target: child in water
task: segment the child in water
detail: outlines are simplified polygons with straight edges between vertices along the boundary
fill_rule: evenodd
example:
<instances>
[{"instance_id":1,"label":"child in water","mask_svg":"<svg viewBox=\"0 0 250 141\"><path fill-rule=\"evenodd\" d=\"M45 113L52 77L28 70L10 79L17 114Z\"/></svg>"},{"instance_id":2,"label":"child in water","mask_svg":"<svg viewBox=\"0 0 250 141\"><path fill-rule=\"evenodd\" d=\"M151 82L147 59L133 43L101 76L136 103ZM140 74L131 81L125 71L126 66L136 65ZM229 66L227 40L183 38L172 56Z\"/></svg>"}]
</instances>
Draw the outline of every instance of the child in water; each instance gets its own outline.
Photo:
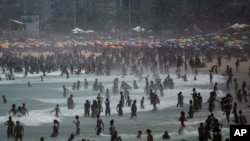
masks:
<instances>
[{"instance_id":1,"label":"child in water","mask_svg":"<svg viewBox=\"0 0 250 141\"><path fill-rule=\"evenodd\" d=\"M179 121L181 122L181 128L179 129L179 133L180 135L182 131L185 126L184 122L188 120L187 119L185 116L185 112L183 110L181 113L180 119L179 117Z\"/></svg>"}]
</instances>

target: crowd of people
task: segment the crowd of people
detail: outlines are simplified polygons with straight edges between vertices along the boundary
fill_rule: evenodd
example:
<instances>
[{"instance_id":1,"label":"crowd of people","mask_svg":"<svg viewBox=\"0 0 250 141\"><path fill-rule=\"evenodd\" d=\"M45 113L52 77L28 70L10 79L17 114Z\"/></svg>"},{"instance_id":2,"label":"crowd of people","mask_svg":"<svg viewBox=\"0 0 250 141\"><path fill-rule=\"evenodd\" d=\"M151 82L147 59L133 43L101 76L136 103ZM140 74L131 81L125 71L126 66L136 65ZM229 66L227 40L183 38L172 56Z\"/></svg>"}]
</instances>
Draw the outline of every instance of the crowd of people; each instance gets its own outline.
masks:
<instances>
[{"instance_id":1,"label":"crowd of people","mask_svg":"<svg viewBox=\"0 0 250 141\"><path fill-rule=\"evenodd\" d=\"M54 71L61 71L61 77L65 74L67 79L72 75L90 74L101 75L110 75L113 71L122 75L120 76L133 75L143 82L145 72L153 76L153 80L149 80L149 76L145 78L145 94L140 101L140 108L144 108L144 100L147 96L153 106L152 111L157 112L157 106L164 95L164 89L174 89L174 79L169 75L162 83L159 74L169 74L171 69L176 69L176 75L184 81L188 81L187 76L188 68L191 68L192 73L196 73L194 81L200 68L205 67L201 64L206 63L211 57L211 53L204 53L196 52L195 54L191 51L186 51L184 56L184 50L180 49L175 50L166 48L151 49L147 48L103 49L96 48L92 49L88 48L84 50L80 50L76 47L68 49L57 49L46 55L42 53L40 56L33 56L32 53L25 56L11 50L4 50L1 60L2 71L6 74L6 80L11 81L15 80L14 73L23 73L25 77L35 73L42 73L41 80L43 76ZM198 127L199 140L204 141L211 139L214 141L222 141L221 129L223 126L213 114L216 100L220 104L221 110L225 113L227 122L231 123L229 118L232 111L234 115L234 124L239 124L243 125L248 122L242 111L237 109L237 104L243 103L242 99L246 102L250 101L250 92L249 94L250 84L248 87L245 81L242 84L242 88L239 88L236 77L234 80L234 85L235 93L228 92L232 86L233 74L232 66L228 65L223 74L228 78L226 90L228 93L222 100L218 99L219 89L216 82L213 82L213 74L218 73L218 69L222 70L221 65L223 54L218 52L213 57L218 57L218 61L209 71L210 76L209 81L214 87L207 102L202 99L202 94L198 92L193 87L192 98L189 102L189 111L181 111L179 120L182 124L178 134L182 134L183 129L186 127L185 123L190 118L195 118L195 113L202 110L204 104L208 103L208 112L211 113L205 121ZM110 116L110 98L111 93L119 93L120 97L116 109L119 116L123 116L123 107L127 106L131 108L131 119L137 119L137 100L132 100L129 93L129 89L137 89L138 87L135 80L132 86L124 81L120 82L116 77L113 82L113 87L112 91L104 88L101 82L99 82L97 78L93 84L92 90L98 93L105 93L105 99L99 95L90 103L91 99L87 100L84 105L84 117L91 117L97 119L96 129L96 135L100 135L104 128L104 123L100 116L104 110L106 116ZM17 140L22 140L24 133L24 128L19 121L12 121L12 116L24 117L29 115L25 103L17 108L14 103L9 112L9 120L5 123L7 126L7 138L13 137ZM114 120L111 120L109 129L111 141L121 141L123 137L118 134L119 132L115 129ZM75 136L80 136L80 124L79 115L76 115L73 122L76 127L76 132L71 134L68 140L72 141ZM57 137L59 133L59 121L53 120L53 132L50 137ZM177 107L184 107L183 101L184 97L181 91L177 95ZM69 111L75 107L72 93L68 98L67 103ZM55 117L60 117L61 111L58 103L51 113L55 112ZM80 81L72 83L72 90L78 90L82 87ZM152 129L146 129L147 135L147 141L153 141ZM63 85L63 96L66 98L70 90ZM89 89L89 84L86 78L83 84L84 89ZM163 139L170 139L168 131L164 131ZM236 63L236 70L239 70L240 63L238 59ZM138 131L137 139L142 137L142 131ZM237 52L231 52L229 56L238 56ZM3 95L3 103L7 103L7 97ZM84 52L91 52L92 54L88 56L84 56ZM250 78L250 67L248 74ZM102 106L104 102L105 110ZM184 114L188 112L188 117ZM40 140L45 140L42 136Z\"/></svg>"}]
</instances>

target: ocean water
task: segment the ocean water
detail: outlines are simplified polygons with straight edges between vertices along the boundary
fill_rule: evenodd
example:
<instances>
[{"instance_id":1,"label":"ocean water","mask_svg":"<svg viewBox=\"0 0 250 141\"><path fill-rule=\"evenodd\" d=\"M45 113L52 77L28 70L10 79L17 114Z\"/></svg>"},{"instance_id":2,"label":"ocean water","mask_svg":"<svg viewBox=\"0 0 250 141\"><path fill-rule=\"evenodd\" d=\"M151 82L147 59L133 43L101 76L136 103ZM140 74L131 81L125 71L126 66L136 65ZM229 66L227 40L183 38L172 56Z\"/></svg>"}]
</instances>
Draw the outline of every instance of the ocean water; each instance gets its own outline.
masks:
<instances>
[{"instance_id":1,"label":"ocean water","mask_svg":"<svg viewBox=\"0 0 250 141\"><path fill-rule=\"evenodd\" d=\"M199 74L196 81L193 80L194 74L188 74L188 81L184 82L182 79L178 79L174 73L169 75L173 78L176 87L172 90L168 89L164 89L164 97L160 97L159 90L158 94L160 98L160 104L157 104L158 112L152 112L153 107L147 98L144 93L145 79L140 80L136 77L132 75L128 75L123 77L117 73L113 73L109 76L98 76L93 74L71 75L68 80L65 75L61 77L60 72L53 72L45 76L43 81L40 80L40 74L30 74L26 77L21 74L15 74L15 80L6 80L4 74L0 71L2 80L0 83L0 95L5 95L8 100L7 104L0 103L0 141L8 141L14 139L7 139L6 130L7 132L7 126L3 124L8 120L9 112L13 103L20 107L24 102L29 111L29 116L23 117L13 117L14 122L19 120L24 127L25 133L23 141L38 141L42 135L46 141L66 141L71 133L75 133L75 126L72 122L76 114L80 116L81 127L80 136L75 137L76 141L80 140L83 138L98 141L106 141L110 140L109 131L109 120L114 119L116 129L124 141L129 141L146 140L146 129L151 129L155 141L162 140L161 137L166 129L173 141L178 141L183 139L191 141L198 140L198 134L197 130L199 122L204 122L209 114L207 108L203 108L200 112L195 113L194 118L189 120L185 123L187 127L184 130L182 135L177 134L180 127L179 117L181 111L185 111L187 116L189 101L192 97L191 94L194 86L203 98L204 106L208 98L213 86L209 84L209 74ZM92 86L96 78L102 83L105 89L110 89L111 116L105 116L104 112L101 113L101 118L104 122L105 126L101 136L97 136L95 130L96 122L96 118L86 118L83 116L84 112L84 104L86 100L93 101L97 96L98 92L92 90ZM136 99L138 108L137 119L130 119L130 107L123 107L124 116L118 118L116 107L120 98L120 94L112 94L113 79L117 77L119 80L119 87L123 80L132 86L134 80L136 79L139 89L133 89L129 90L131 99ZM51 138L52 128L54 118L60 122L59 135L57 138ZM177 101L177 93L181 91L184 94L184 108L176 107ZM75 107L72 111L67 109L67 99L70 94L74 96ZM49 112L55 108L56 104L59 104L62 114L57 118ZM224 120L225 117L220 110L217 102L214 116L220 120ZM214 75L213 81L218 83L219 87L225 82L224 76L220 75ZM78 81L82 82L80 90L72 90L73 83ZM222 128L223 138L229 137L229 128L225 126ZM65 85L69 90L67 97L63 97L63 92L62 85ZM140 109L140 101L143 95L145 98L145 109ZM84 79L87 79L89 83L88 89L83 89ZM138 129L142 131L142 139L137 139L136 137ZM217 98L225 96L225 92L221 91ZM160 74L160 78L165 79L167 75ZM32 87L27 86L28 81L31 83ZM153 80L152 76L149 76L149 81ZM105 98L105 93L100 94ZM105 108L105 104L101 105Z\"/></svg>"}]
</instances>

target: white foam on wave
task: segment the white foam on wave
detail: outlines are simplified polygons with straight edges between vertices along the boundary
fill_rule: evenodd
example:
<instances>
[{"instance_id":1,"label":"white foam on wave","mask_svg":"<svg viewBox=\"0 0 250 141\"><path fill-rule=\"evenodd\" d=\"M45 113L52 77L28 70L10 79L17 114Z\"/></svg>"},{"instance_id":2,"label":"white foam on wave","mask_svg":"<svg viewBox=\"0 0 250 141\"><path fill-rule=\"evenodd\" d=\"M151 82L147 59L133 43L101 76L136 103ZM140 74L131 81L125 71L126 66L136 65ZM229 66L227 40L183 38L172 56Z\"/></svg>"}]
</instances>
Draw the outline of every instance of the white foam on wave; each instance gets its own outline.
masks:
<instances>
[{"instance_id":1,"label":"white foam on wave","mask_svg":"<svg viewBox=\"0 0 250 141\"><path fill-rule=\"evenodd\" d=\"M28 115L24 117L12 116L13 121L17 121L17 120L21 122L23 125L28 126L40 126L44 124L51 123L52 123L54 119L58 119L56 120L61 121L63 120L63 118L59 118L55 117L53 113L50 113L51 109L45 109L41 110L33 110L29 111L29 115ZM1 116L0 119L0 123L3 123L7 121L8 117L8 115L4 115L6 116Z\"/></svg>"},{"instance_id":2,"label":"white foam on wave","mask_svg":"<svg viewBox=\"0 0 250 141\"><path fill-rule=\"evenodd\" d=\"M107 82L112 82L114 78L118 77L120 81L133 82L131 81L139 79L135 77L130 75L131 76L126 76L122 78L118 75L115 74L110 76L98 76L91 74L74 75L70 75L69 79L66 78L65 73L62 77L60 71L54 71L56 72L46 73L46 76L43 77L45 82L46 83L50 83L63 82L61 81L68 82L74 82L79 81L77 80L83 81L84 78L87 78L91 84L93 83L95 79L97 79L104 84ZM208 85L210 84L209 79L209 74L200 74L196 76L198 80L194 81L193 79L195 74L188 74L187 76L187 80L189 81L183 81L183 79L177 79L177 77L174 73L170 75L174 80L175 85L178 84L178 86L193 85ZM40 81L40 77L42 74L41 72L39 73L29 74L25 78L23 73L15 73L13 74L16 79L14 82L12 81L0 81L0 84L23 83L28 83L26 82L30 81L33 83L45 83ZM221 83L225 82L224 77L224 76L218 74L214 74L213 81L214 82ZM167 76L163 74L159 75L162 80L161 79L162 83ZM5 74L0 74L0 77L4 80L6 78ZM149 77L149 79L154 79L151 77ZM48 77L49 81L46 81ZM146 75L143 76L146 77ZM28 80L26 81L25 81L23 80ZM144 87L144 82L143 85Z\"/></svg>"}]
</instances>

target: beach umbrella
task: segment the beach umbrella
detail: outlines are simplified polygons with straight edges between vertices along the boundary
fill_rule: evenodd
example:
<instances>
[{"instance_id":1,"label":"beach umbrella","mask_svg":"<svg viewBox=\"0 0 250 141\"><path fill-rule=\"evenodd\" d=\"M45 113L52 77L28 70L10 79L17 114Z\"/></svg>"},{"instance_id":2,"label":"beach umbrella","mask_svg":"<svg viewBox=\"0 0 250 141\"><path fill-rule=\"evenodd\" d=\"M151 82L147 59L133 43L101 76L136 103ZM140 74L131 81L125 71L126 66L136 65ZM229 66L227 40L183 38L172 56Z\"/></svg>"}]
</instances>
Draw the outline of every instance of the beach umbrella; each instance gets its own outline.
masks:
<instances>
[{"instance_id":1,"label":"beach umbrella","mask_svg":"<svg viewBox=\"0 0 250 141\"><path fill-rule=\"evenodd\" d=\"M81 40L84 40L84 37L80 37L77 39Z\"/></svg>"},{"instance_id":2,"label":"beach umbrella","mask_svg":"<svg viewBox=\"0 0 250 141\"><path fill-rule=\"evenodd\" d=\"M148 45L147 48L155 48L151 45Z\"/></svg>"},{"instance_id":3,"label":"beach umbrella","mask_svg":"<svg viewBox=\"0 0 250 141\"><path fill-rule=\"evenodd\" d=\"M209 41L204 41L203 43L204 45L208 45L209 43Z\"/></svg>"},{"instance_id":4,"label":"beach umbrella","mask_svg":"<svg viewBox=\"0 0 250 141\"><path fill-rule=\"evenodd\" d=\"M63 47L63 43L59 42L57 42L56 45L56 47L61 48Z\"/></svg>"},{"instance_id":5,"label":"beach umbrella","mask_svg":"<svg viewBox=\"0 0 250 141\"><path fill-rule=\"evenodd\" d=\"M234 42L232 41L229 41L225 42L226 46L233 46Z\"/></svg>"},{"instance_id":6,"label":"beach umbrella","mask_svg":"<svg viewBox=\"0 0 250 141\"><path fill-rule=\"evenodd\" d=\"M9 46L11 47L15 47L19 44L17 42L13 42L12 44L11 42Z\"/></svg>"},{"instance_id":7,"label":"beach umbrella","mask_svg":"<svg viewBox=\"0 0 250 141\"><path fill-rule=\"evenodd\" d=\"M243 41L239 40L235 40L234 42L237 44L241 43Z\"/></svg>"},{"instance_id":8,"label":"beach umbrella","mask_svg":"<svg viewBox=\"0 0 250 141\"><path fill-rule=\"evenodd\" d=\"M249 26L250 26L250 25L246 24L241 24L240 23L239 28L245 28Z\"/></svg>"},{"instance_id":9,"label":"beach umbrella","mask_svg":"<svg viewBox=\"0 0 250 141\"><path fill-rule=\"evenodd\" d=\"M241 24L236 23L232 25L228 28L238 29L240 25Z\"/></svg>"},{"instance_id":10,"label":"beach umbrella","mask_svg":"<svg viewBox=\"0 0 250 141\"><path fill-rule=\"evenodd\" d=\"M206 38L203 37L199 38L199 40L204 41L205 39Z\"/></svg>"},{"instance_id":11,"label":"beach umbrella","mask_svg":"<svg viewBox=\"0 0 250 141\"><path fill-rule=\"evenodd\" d=\"M200 51L201 49L197 47L194 47L195 52L196 51Z\"/></svg>"},{"instance_id":12,"label":"beach umbrella","mask_svg":"<svg viewBox=\"0 0 250 141\"><path fill-rule=\"evenodd\" d=\"M71 30L73 31L71 32L76 33L83 33L85 31L79 28L75 28Z\"/></svg>"},{"instance_id":13,"label":"beach umbrella","mask_svg":"<svg viewBox=\"0 0 250 141\"><path fill-rule=\"evenodd\" d=\"M145 28L139 27L141 26L137 26L133 28L132 29L132 30L137 32L141 32L145 31Z\"/></svg>"},{"instance_id":14,"label":"beach umbrella","mask_svg":"<svg viewBox=\"0 0 250 141\"><path fill-rule=\"evenodd\" d=\"M2 48L9 48L9 44L5 43L0 45Z\"/></svg>"},{"instance_id":15,"label":"beach umbrella","mask_svg":"<svg viewBox=\"0 0 250 141\"><path fill-rule=\"evenodd\" d=\"M223 51L225 49L223 47L219 47L219 50Z\"/></svg>"},{"instance_id":16,"label":"beach umbrella","mask_svg":"<svg viewBox=\"0 0 250 141\"><path fill-rule=\"evenodd\" d=\"M31 45L27 44L26 45L25 47L27 48L31 48Z\"/></svg>"},{"instance_id":17,"label":"beach umbrella","mask_svg":"<svg viewBox=\"0 0 250 141\"><path fill-rule=\"evenodd\" d=\"M188 43L192 43L192 39L185 39L185 42Z\"/></svg>"},{"instance_id":18,"label":"beach umbrella","mask_svg":"<svg viewBox=\"0 0 250 141\"><path fill-rule=\"evenodd\" d=\"M246 36L242 36L241 39L243 40L247 40L249 38Z\"/></svg>"},{"instance_id":19,"label":"beach umbrella","mask_svg":"<svg viewBox=\"0 0 250 141\"><path fill-rule=\"evenodd\" d=\"M220 38L224 39L222 40L228 40L229 38L225 36Z\"/></svg>"},{"instance_id":20,"label":"beach umbrella","mask_svg":"<svg viewBox=\"0 0 250 141\"><path fill-rule=\"evenodd\" d=\"M216 35L211 38L213 40L217 40L221 38L219 35Z\"/></svg>"},{"instance_id":21,"label":"beach umbrella","mask_svg":"<svg viewBox=\"0 0 250 141\"><path fill-rule=\"evenodd\" d=\"M180 45L177 47L181 48L185 48L185 46L184 45Z\"/></svg>"},{"instance_id":22,"label":"beach umbrella","mask_svg":"<svg viewBox=\"0 0 250 141\"><path fill-rule=\"evenodd\" d=\"M84 33L94 33L96 31L92 30L86 30L88 31L84 31Z\"/></svg>"},{"instance_id":23,"label":"beach umbrella","mask_svg":"<svg viewBox=\"0 0 250 141\"><path fill-rule=\"evenodd\" d=\"M20 48L24 48L24 45L22 44L20 44L16 47Z\"/></svg>"},{"instance_id":24,"label":"beach umbrella","mask_svg":"<svg viewBox=\"0 0 250 141\"><path fill-rule=\"evenodd\" d=\"M167 47L169 45L165 42L160 42L160 45L163 47Z\"/></svg>"},{"instance_id":25,"label":"beach umbrella","mask_svg":"<svg viewBox=\"0 0 250 141\"><path fill-rule=\"evenodd\" d=\"M248 27L249 25L250 27L250 25L246 24L240 24L236 23L232 25L228 28L236 29L234 30L236 30Z\"/></svg>"}]
</instances>

